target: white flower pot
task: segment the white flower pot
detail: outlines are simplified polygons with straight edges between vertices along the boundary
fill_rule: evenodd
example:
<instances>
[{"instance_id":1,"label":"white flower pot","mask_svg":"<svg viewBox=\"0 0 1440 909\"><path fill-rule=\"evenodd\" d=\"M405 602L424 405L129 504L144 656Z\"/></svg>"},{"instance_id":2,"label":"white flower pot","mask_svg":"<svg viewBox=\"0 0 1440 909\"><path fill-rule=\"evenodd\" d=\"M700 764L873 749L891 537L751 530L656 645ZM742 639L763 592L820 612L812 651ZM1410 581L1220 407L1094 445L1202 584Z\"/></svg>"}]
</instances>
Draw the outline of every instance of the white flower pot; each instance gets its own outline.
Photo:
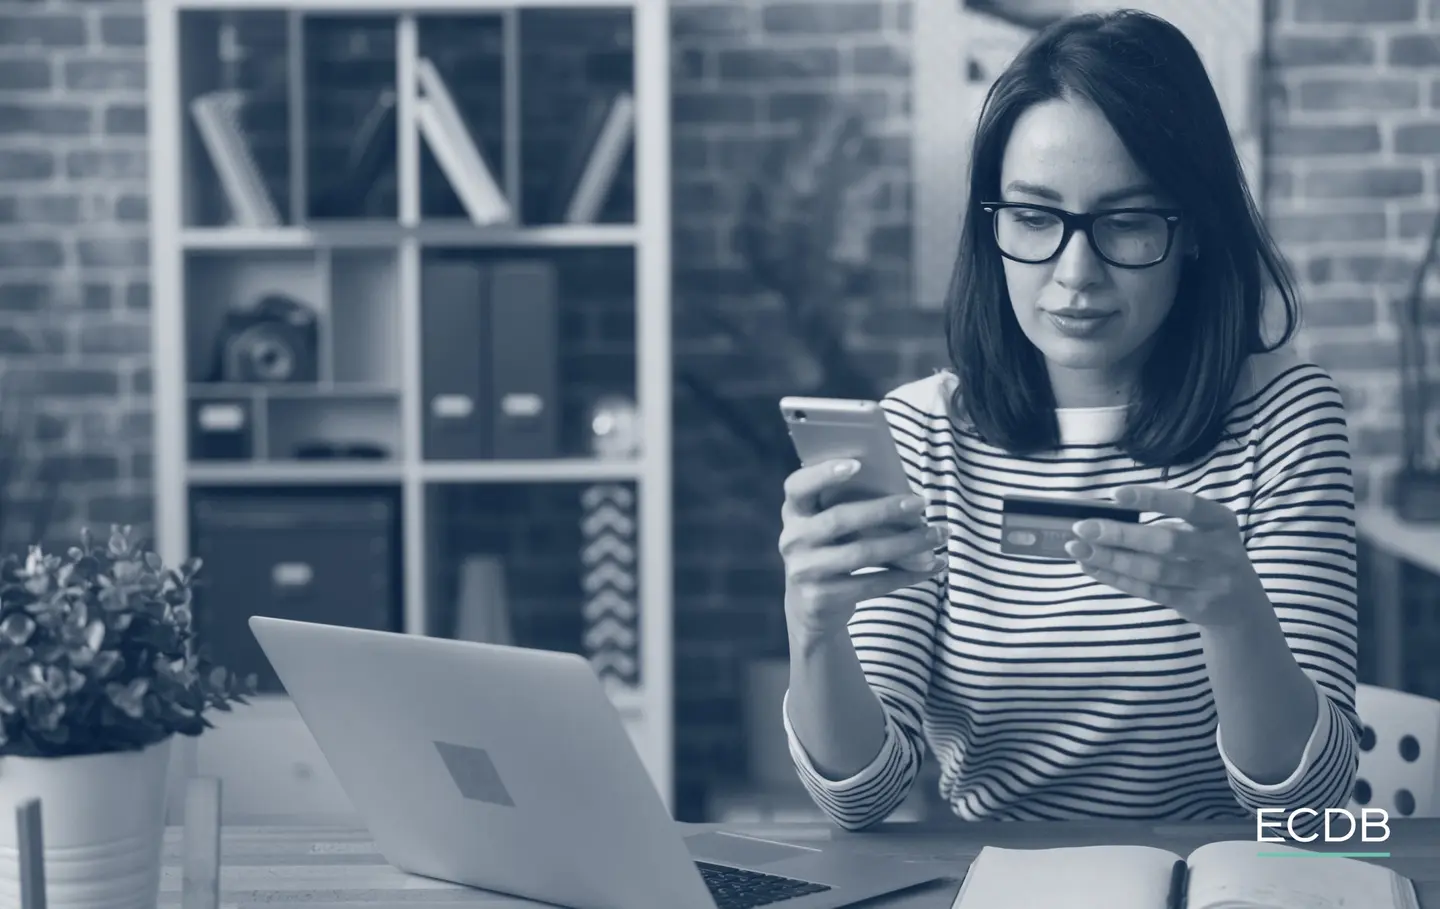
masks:
<instances>
[{"instance_id":1,"label":"white flower pot","mask_svg":"<svg viewBox=\"0 0 1440 909\"><path fill-rule=\"evenodd\" d=\"M0 908L19 907L19 857L15 808L33 797L41 800L47 909L156 909L165 829L166 787L171 741L167 739L144 750L58 758L0 757Z\"/></svg>"}]
</instances>

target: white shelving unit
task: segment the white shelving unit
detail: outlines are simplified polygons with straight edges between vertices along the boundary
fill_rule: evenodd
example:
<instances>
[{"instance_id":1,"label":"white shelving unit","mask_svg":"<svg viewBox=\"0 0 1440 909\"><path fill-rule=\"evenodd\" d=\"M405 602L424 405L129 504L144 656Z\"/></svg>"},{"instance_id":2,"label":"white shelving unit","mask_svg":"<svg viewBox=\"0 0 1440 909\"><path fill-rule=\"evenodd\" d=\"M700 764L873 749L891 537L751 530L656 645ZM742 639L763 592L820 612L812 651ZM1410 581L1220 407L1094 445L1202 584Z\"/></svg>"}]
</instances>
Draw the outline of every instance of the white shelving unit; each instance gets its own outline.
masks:
<instances>
[{"instance_id":1,"label":"white shelving unit","mask_svg":"<svg viewBox=\"0 0 1440 909\"><path fill-rule=\"evenodd\" d=\"M669 25L666 0L388 0L147 0L152 196L154 460L157 546L166 563L181 563L191 552L192 491L202 487L382 485L395 488L402 504L403 631L434 634L431 489L433 484L572 484L577 490L597 481L634 484L640 684L612 695L658 790L673 811L671 555ZM424 455L420 289L426 250L437 248L534 253L591 249L632 256L635 276L635 400L640 416L642 450L631 460L607 460L581 455L532 460L427 460ZM421 27L431 14L498 18L508 58L528 36L516 30L520 11L532 9L616 12L632 16L633 52L635 223L477 226L466 221L432 221L422 216L421 143L416 116ZM284 224L276 227L227 226L196 221L194 161L205 154L189 126L194 74L219 65L211 38L191 44L211 23L258 13L281 18L288 48L290 197L276 200ZM316 16L384 18L394 23L397 212L390 220L313 222L297 214L306 208L304 27ZM317 298L334 296L336 275L349 277L344 292L382 306L388 294L395 302L393 332L380 331L388 362L363 380L340 383L322 310L321 379L311 386L218 386L197 381L197 322L215 322L213 292L245 279L206 278L207 272L274 266L313 279ZM287 698L272 695L234 713L213 715L217 730L178 742L173 781L198 772L222 777L230 816L349 815L348 805ZM196 460L189 447L192 400L233 392L291 408L292 422L338 399L359 419L388 422L395 456L386 460L322 461L270 458L261 441L253 460ZM517 63L506 64L503 184L513 203L520 187ZM258 602L253 611L283 615L283 605Z\"/></svg>"}]
</instances>

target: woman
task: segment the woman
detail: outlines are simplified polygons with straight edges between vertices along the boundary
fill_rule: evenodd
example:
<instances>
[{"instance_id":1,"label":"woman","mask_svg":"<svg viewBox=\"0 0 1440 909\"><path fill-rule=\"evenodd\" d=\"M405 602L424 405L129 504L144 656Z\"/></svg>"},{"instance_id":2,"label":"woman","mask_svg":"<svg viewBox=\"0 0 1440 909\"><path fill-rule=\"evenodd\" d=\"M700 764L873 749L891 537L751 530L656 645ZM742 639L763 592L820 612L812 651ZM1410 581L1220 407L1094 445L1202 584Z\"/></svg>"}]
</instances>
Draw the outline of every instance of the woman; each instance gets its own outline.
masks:
<instances>
[{"instance_id":1,"label":"woman","mask_svg":"<svg viewBox=\"0 0 1440 909\"><path fill-rule=\"evenodd\" d=\"M1286 350L1297 312L1282 268L1250 200L1217 98L1194 47L1172 25L1146 14L1118 13L1070 18L1039 35L995 84L977 126L970 192L946 325L953 370L903 385L883 401L917 497L820 507L818 493L845 483L844 464L811 465L788 479L781 537L792 664L783 716L797 770L817 805L844 829L860 829L886 818L910 792L925 753L939 763L939 795L965 819L1249 819L1260 809L1322 809L1347 803L1357 761L1355 536L1347 425L1340 395L1327 373ZM1005 555L997 542L1003 495L1056 492L1110 498L1142 512L1140 526L1091 519L1076 525L1068 561ZM1277 284L1287 321L1279 347L1264 344L1262 276ZM931 571L850 573L934 551Z\"/></svg>"}]
</instances>

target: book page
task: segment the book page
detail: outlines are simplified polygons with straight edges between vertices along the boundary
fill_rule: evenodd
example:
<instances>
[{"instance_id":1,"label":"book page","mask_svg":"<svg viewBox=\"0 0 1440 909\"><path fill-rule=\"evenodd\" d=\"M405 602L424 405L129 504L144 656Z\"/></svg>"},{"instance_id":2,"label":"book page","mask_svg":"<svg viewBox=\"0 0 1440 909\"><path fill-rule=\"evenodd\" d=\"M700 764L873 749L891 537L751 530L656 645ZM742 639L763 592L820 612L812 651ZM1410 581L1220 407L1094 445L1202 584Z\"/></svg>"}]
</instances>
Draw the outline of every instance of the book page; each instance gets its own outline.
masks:
<instances>
[{"instance_id":1,"label":"book page","mask_svg":"<svg viewBox=\"0 0 1440 909\"><path fill-rule=\"evenodd\" d=\"M1409 883L1384 866L1356 859L1328 856L1286 844L1241 841L1211 843L1196 849L1189 857L1190 870L1189 909L1409 909L1414 906L1413 890ZM1260 853L1291 853L1283 857L1271 857Z\"/></svg>"},{"instance_id":2,"label":"book page","mask_svg":"<svg viewBox=\"0 0 1440 909\"><path fill-rule=\"evenodd\" d=\"M1162 849L1131 844L1035 849L984 847L971 865L952 909L1005 909L1062 906L1066 909L1165 909L1174 866L1180 857Z\"/></svg>"}]
</instances>

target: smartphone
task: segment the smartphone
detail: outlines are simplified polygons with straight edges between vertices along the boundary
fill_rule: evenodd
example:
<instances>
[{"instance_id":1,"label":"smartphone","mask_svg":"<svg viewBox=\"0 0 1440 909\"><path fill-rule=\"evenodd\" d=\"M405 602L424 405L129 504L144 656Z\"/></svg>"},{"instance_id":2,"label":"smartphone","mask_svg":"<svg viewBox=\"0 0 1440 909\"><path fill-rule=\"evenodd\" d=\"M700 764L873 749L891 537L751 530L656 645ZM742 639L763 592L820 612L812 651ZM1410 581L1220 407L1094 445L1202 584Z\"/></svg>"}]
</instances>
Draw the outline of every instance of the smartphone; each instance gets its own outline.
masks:
<instances>
[{"instance_id":1,"label":"smartphone","mask_svg":"<svg viewBox=\"0 0 1440 909\"><path fill-rule=\"evenodd\" d=\"M860 465L859 471L831 493L821 496L823 508L844 502L914 494L884 411L878 402L869 400L792 396L781 398L779 406L793 445L802 463L807 466L833 459L855 459ZM921 555L887 567L908 570L922 570L929 556ZM882 568L859 569L856 574L882 570Z\"/></svg>"},{"instance_id":2,"label":"smartphone","mask_svg":"<svg viewBox=\"0 0 1440 909\"><path fill-rule=\"evenodd\" d=\"M885 415L879 402L867 400L789 396L781 399L780 409L793 445L802 463L807 466L831 459L856 459L861 465L858 473L836 490L835 498L825 503L909 494L913 491Z\"/></svg>"}]
</instances>

